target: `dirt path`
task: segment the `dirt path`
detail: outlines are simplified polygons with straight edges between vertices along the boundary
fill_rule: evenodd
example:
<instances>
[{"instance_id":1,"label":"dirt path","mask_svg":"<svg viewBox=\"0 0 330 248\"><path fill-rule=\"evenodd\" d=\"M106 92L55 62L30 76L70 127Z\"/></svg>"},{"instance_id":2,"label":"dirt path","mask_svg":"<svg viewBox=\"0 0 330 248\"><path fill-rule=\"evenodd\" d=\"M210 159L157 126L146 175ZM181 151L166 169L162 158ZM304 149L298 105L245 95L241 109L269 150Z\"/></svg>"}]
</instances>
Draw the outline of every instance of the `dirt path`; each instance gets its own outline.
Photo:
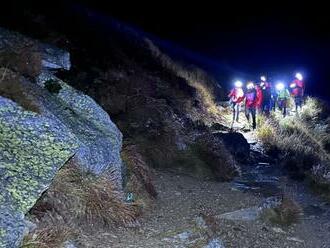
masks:
<instances>
[{"instance_id":1,"label":"dirt path","mask_svg":"<svg viewBox=\"0 0 330 248\"><path fill-rule=\"evenodd\" d=\"M296 196L298 201L304 203L304 208L307 214L300 223L287 230L274 227L259 220L244 221L240 220L226 220L218 218L221 214L260 205L266 198L250 191L245 193L235 188L233 183L224 183L205 181L167 171L156 171L156 185L159 195L154 208L142 219L139 227L108 232L101 232L88 237L84 242L89 247L142 247L203 247L212 240L218 239L218 246L208 246L212 247L222 247L220 242L226 247L238 248L259 247L267 248L274 247L307 247L314 248L319 247L330 248L330 217L329 206L323 205L311 195L309 200L305 189L300 188L298 193L296 185L290 185L292 194ZM315 202L314 210L310 202Z\"/></svg>"},{"instance_id":2,"label":"dirt path","mask_svg":"<svg viewBox=\"0 0 330 248\"><path fill-rule=\"evenodd\" d=\"M87 247L118 248L136 247L143 248L171 247L220 248L286 248L304 247L309 248L330 248L330 205L313 194L304 183L295 182L287 178L276 165L260 162L255 164L242 166L242 175L229 183L214 182L195 178L172 171L155 171L155 185L159 194L153 209L145 214L138 227L126 229L118 229L107 232L102 231L95 234L86 236L82 241ZM303 210L304 214L299 223L287 228L274 226L253 215L256 208L265 205L266 200L283 193L297 201ZM252 132L243 134L251 145L253 151L259 153L261 148ZM243 210L243 217L237 213L233 214L236 220L221 218L223 214L238 210Z\"/></svg>"}]
</instances>

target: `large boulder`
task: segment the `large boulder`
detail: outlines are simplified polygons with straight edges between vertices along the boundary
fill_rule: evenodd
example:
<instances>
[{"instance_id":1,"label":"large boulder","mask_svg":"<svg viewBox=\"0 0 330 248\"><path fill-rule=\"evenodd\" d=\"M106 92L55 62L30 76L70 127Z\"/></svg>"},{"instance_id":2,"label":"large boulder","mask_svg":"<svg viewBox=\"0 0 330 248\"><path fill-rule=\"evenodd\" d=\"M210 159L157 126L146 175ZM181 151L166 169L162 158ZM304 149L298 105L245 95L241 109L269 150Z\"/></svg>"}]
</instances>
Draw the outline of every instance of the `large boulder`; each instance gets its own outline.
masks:
<instances>
[{"instance_id":1,"label":"large boulder","mask_svg":"<svg viewBox=\"0 0 330 248\"><path fill-rule=\"evenodd\" d=\"M57 171L68 159L74 155L78 147L78 143L75 137L65 125L54 118L50 118L25 110L14 102L6 98L0 97L0 207L0 247L17 247L21 241L24 229L24 216L35 203L42 193L50 184Z\"/></svg>"},{"instance_id":2,"label":"large boulder","mask_svg":"<svg viewBox=\"0 0 330 248\"><path fill-rule=\"evenodd\" d=\"M250 145L241 133L235 132L229 132L227 133L215 133L216 137L220 138L227 149L235 158L237 161L242 162L246 162L250 155Z\"/></svg>"},{"instance_id":3,"label":"large boulder","mask_svg":"<svg viewBox=\"0 0 330 248\"><path fill-rule=\"evenodd\" d=\"M59 68L66 69L70 68L69 54L63 50L48 46L15 33L9 32L0 28L0 170L0 247L14 248L19 246L26 230L25 215L34 205L43 192L48 189L57 172L69 159L73 159L80 168L96 175L107 176L117 183L119 189L122 185L122 162L120 156L120 152L122 144L122 134L104 110L91 98L76 90L53 75L52 71ZM30 82L27 78L33 78L35 83ZM1 68L5 64L7 68Z\"/></svg>"},{"instance_id":4,"label":"large boulder","mask_svg":"<svg viewBox=\"0 0 330 248\"><path fill-rule=\"evenodd\" d=\"M121 180L121 170L122 164L120 154L122 143L122 135L118 128L111 120L109 116L93 99L79 91L76 90L61 80L57 78L50 73L44 72L38 78L38 84L44 90L51 91L51 85L57 85L53 87L58 87L58 92L46 93L51 96L44 98L45 92L39 94L39 99L44 109L44 115L58 119L68 127L75 136L79 144L79 148L74 158L81 167L97 175L106 174L111 177L115 176L118 180L118 185L120 188Z\"/></svg>"}]
</instances>

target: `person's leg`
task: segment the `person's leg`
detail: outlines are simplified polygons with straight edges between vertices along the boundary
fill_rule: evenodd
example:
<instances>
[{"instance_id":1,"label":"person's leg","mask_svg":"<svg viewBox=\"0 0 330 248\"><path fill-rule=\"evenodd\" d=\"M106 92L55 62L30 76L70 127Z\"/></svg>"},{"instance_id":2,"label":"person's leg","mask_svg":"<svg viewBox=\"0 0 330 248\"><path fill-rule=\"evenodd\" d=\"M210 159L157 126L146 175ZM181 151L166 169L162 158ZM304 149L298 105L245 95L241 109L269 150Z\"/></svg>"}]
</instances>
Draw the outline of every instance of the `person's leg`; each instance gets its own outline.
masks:
<instances>
[{"instance_id":1,"label":"person's leg","mask_svg":"<svg viewBox=\"0 0 330 248\"><path fill-rule=\"evenodd\" d=\"M297 115L299 115L300 110L301 112L302 101L303 101L301 96L299 96L297 100L298 100L297 103L297 107L296 112L297 110Z\"/></svg>"},{"instance_id":2,"label":"person's leg","mask_svg":"<svg viewBox=\"0 0 330 248\"><path fill-rule=\"evenodd\" d=\"M232 123L234 123L236 118L236 105L237 104L233 103L232 104L233 118Z\"/></svg>"},{"instance_id":3,"label":"person's leg","mask_svg":"<svg viewBox=\"0 0 330 248\"><path fill-rule=\"evenodd\" d=\"M296 115L298 115L298 108L299 104L298 97L295 97L294 99L295 107Z\"/></svg>"},{"instance_id":4,"label":"person's leg","mask_svg":"<svg viewBox=\"0 0 330 248\"><path fill-rule=\"evenodd\" d=\"M250 109L249 111L250 108L246 106L245 109L245 115L248 121L249 123L250 121L250 114L249 113Z\"/></svg>"},{"instance_id":5,"label":"person's leg","mask_svg":"<svg viewBox=\"0 0 330 248\"><path fill-rule=\"evenodd\" d=\"M236 122L239 122L240 106L241 105L237 103L236 106Z\"/></svg>"},{"instance_id":6,"label":"person's leg","mask_svg":"<svg viewBox=\"0 0 330 248\"><path fill-rule=\"evenodd\" d=\"M282 103L283 101L282 105L283 103L282 109L283 107L283 116L286 117L287 111L287 100L283 100Z\"/></svg>"},{"instance_id":7,"label":"person's leg","mask_svg":"<svg viewBox=\"0 0 330 248\"><path fill-rule=\"evenodd\" d=\"M277 106L278 104L278 108L282 113L282 108L283 104L281 99L279 99L277 103L278 103Z\"/></svg>"},{"instance_id":8,"label":"person's leg","mask_svg":"<svg viewBox=\"0 0 330 248\"><path fill-rule=\"evenodd\" d=\"M252 119L252 124L253 130L256 129L256 108L251 108L250 113L251 111Z\"/></svg>"}]
</instances>

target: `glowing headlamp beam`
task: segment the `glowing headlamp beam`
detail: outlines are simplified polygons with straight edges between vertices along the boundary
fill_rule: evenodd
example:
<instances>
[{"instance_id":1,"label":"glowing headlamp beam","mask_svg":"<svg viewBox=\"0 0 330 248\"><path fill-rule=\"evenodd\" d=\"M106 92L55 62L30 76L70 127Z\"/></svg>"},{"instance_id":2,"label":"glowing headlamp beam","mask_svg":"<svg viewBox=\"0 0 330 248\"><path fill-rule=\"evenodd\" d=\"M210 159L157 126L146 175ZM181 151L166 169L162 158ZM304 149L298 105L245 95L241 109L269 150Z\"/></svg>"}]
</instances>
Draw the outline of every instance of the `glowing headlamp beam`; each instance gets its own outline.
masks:
<instances>
[{"instance_id":1,"label":"glowing headlamp beam","mask_svg":"<svg viewBox=\"0 0 330 248\"><path fill-rule=\"evenodd\" d=\"M283 90L285 88L284 83L280 82L279 81L276 85L276 89L279 91Z\"/></svg>"},{"instance_id":2,"label":"glowing headlamp beam","mask_svg":"<svg viewBox=\"0 0 330 248\"><path fill-rule=\"evenodd\" d=\"M303 80L303 77L301 73L296 73L295 77L299 80Z\"/></svg>"},{"instance_id":3,"label":"glowing headlamp beam","mask_svg":"<svg viewBox=\"0 0 330 248\"><path fill-rule=\"evenodd\" d=\"M244 85L243 84L241 81L237 80L237 82L236 80L234 84L235 86L236 87L240 88Z\"/></svg>"}]
</instances>

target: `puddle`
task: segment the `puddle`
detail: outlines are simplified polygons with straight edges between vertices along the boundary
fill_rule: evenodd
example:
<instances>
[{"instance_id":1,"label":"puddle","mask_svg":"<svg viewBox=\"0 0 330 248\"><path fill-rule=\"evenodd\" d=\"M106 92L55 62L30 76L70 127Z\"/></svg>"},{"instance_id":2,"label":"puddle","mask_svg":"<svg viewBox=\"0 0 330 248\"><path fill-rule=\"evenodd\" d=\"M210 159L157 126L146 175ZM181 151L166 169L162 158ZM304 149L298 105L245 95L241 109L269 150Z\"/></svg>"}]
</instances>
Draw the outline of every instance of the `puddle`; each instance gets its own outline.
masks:
<instances>
[{"instance_id":1,"label":"puddle","mask_svg":"<svg viewBox=\"0 0 330 248\"><path fill-rule=\"evenodd\" d=\"M245 192L251 192L265 197L276 196L280 194L281 190L280 186L279 179L282 174L280 170L275 166L271 165L267 163L258 163L258 164L246 166L242 170L242 175L234 180L232 184L233 189L239 190Z\"/></svg>"}]
</instances>

